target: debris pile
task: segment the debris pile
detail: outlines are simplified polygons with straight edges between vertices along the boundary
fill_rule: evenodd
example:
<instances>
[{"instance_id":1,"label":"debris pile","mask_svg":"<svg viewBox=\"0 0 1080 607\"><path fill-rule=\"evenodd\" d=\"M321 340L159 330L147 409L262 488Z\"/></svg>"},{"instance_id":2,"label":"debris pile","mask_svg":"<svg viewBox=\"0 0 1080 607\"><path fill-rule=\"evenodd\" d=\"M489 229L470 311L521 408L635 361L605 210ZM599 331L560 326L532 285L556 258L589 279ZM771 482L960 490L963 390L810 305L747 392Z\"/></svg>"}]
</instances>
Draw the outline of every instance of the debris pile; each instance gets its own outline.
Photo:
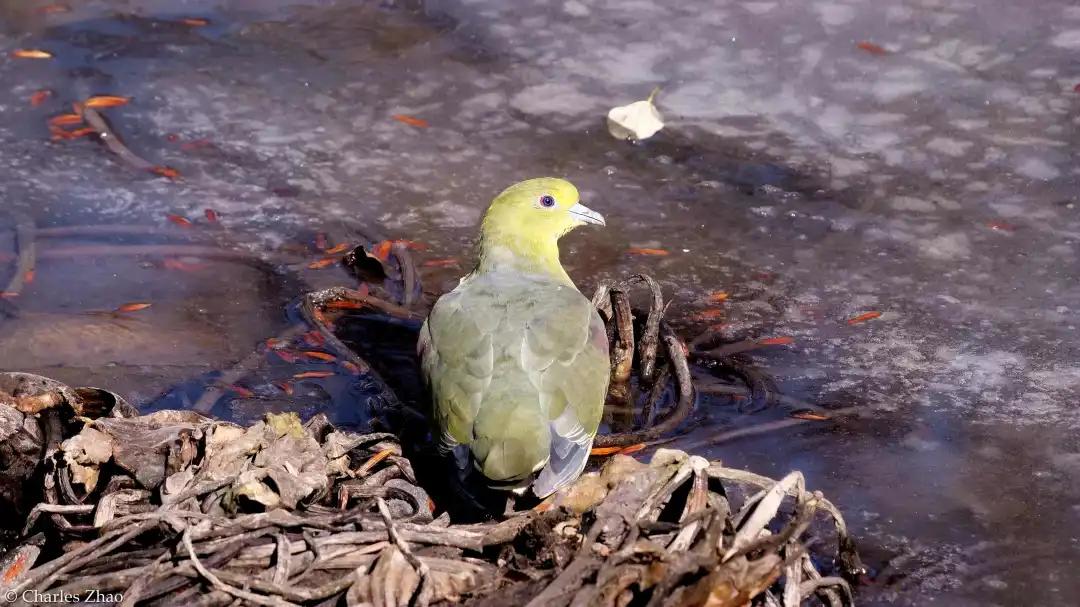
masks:
<instances>
[{"instance_id":1,"label":"debris pile","mask_svg":"<svg viewBox=\"0 0 1080 607\"><path fill-rule=\"evenodd\" d=\"M394 435L342 432L318 415L302 425L295 414L272 415L246 428L188 411L162 411L137 417L121 398L101 389L70 387L35 375L0 374L0 495L5 511L25 513L25 525L0 563L0 590L28 604L43 595L111 595L126 605L331 604L394 606L455 603L486 605L747 605L798 605L809 596L829 605L851 604L850 588L844 578L818 573L823 563L832 572L855 576L861 567L838 511L819 494L806 491L797 472L777 482L673 450L657 450L648 465L621 454L548 501L499 521L468 525L454 524L418 483ZM823 512L834 521L835 537L824 539L815 515ZM805 544L814 535L814 559Z\"/></svg>"}]
</instances>

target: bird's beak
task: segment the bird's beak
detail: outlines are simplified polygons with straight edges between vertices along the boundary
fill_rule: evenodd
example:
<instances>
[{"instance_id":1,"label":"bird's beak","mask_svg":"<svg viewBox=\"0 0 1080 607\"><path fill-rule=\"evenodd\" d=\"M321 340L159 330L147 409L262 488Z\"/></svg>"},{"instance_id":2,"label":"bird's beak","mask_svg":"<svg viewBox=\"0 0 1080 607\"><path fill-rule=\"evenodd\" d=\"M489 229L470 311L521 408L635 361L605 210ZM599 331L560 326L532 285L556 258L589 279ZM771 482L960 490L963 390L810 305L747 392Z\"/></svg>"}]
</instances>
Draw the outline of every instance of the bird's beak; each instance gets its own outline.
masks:
<instances>
[{"instance_id":1,"label":"bird's beak","mask_svg":"<svg viewBox=\"0 0 1080 607\"><path fill-rule=\"evenodd\" d=\"M568 211L575 220L588 224L594 224L602 226L606 225L604 217L600 214L579 203L575 203Z\"/></svg>"}]
</instances>

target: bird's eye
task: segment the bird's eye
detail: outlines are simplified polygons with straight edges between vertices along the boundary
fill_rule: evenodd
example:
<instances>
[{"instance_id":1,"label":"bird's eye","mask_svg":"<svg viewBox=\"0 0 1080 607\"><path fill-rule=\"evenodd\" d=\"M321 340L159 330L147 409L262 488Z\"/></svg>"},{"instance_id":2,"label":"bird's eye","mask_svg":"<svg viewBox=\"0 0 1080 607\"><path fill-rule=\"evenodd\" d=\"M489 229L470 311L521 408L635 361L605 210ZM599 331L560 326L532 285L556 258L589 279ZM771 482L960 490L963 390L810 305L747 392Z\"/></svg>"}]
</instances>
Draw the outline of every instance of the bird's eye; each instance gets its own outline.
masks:
<instances>
[{"instance_id":1,"label":"bird's eye","mask_svg":"<svg viewBox=\"0 0 1080 607\"><path fill-rule=\"evenodd\" d=\"M539 202L541 206L546 208L550 208L555 206L556 202L553 196L549 195L543 195L539 198Z\"/></svg>"}]
</instances>

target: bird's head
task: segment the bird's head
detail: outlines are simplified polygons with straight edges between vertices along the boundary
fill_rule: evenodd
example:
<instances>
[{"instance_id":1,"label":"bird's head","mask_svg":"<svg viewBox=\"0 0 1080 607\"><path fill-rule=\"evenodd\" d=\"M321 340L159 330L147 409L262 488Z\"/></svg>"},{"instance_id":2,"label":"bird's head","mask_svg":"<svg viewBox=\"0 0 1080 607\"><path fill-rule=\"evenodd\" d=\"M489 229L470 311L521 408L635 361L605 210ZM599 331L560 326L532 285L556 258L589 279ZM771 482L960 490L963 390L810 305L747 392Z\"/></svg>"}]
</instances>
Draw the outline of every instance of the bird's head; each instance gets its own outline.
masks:
<instances>
[{"instance_id":1,"label":"bird's head","mask_svg":"<svg viewBox=\"0 0 1080 607\"><path fill-rule=\"evenodd\" d=\"M509 187L496 197L485 214L482 226L482 238L505 236L521 241L540 240L555 240L577 227L587 224L605 225L605 220L601 215L580 203L578 190L572 183L560 178L537 178L520 182Z\"/></svg>"},{"instance_id":2,"label":"bird's head","mask_svg":"<svg viewBox=\"0 0 1080 607\"><path fill-rule=\"evenodd\" d=\"M573 184L563 179L546 177L527 180L510 186L495 198L485 214L481 228L481 264L505 262L524 267L538 265L564 274L559 263L557 242L560 237L577 227L588 224L605 225L603 216L580 203L578 190Z\"/></svg>"}]
</instances>

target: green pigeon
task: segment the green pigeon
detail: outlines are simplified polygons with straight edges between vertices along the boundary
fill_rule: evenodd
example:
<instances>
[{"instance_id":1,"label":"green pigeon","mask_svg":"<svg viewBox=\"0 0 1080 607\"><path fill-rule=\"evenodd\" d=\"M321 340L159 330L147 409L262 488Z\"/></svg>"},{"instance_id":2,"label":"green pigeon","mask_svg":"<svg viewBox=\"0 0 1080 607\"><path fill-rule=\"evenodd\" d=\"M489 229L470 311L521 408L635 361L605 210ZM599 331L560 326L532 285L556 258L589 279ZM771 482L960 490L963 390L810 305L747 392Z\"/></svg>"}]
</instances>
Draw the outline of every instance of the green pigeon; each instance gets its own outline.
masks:
<instances>
[{"instance_id":1,"label":"green pigeon","mask_svg":"<svg viewBox=\"0 0 1080 607\"><path fill-rule=\"evenodd\" d=\"M470 462L495 488L522 489L531 482L534 494L543 498L576 479L586 464L601 417L609 380L609 354L605 326L591 302L577 289L559 261L558 238L584 224L606 225L603 216L581 204L576 186L561 178L538 178L517 183L498 195L487 210L482 222L478 265L450 292L439 298L422 328L418 344L422 370L433 395L436 432L441 452L453 455L461 472L466 472Z\"/></svg>"}]
</instances>

